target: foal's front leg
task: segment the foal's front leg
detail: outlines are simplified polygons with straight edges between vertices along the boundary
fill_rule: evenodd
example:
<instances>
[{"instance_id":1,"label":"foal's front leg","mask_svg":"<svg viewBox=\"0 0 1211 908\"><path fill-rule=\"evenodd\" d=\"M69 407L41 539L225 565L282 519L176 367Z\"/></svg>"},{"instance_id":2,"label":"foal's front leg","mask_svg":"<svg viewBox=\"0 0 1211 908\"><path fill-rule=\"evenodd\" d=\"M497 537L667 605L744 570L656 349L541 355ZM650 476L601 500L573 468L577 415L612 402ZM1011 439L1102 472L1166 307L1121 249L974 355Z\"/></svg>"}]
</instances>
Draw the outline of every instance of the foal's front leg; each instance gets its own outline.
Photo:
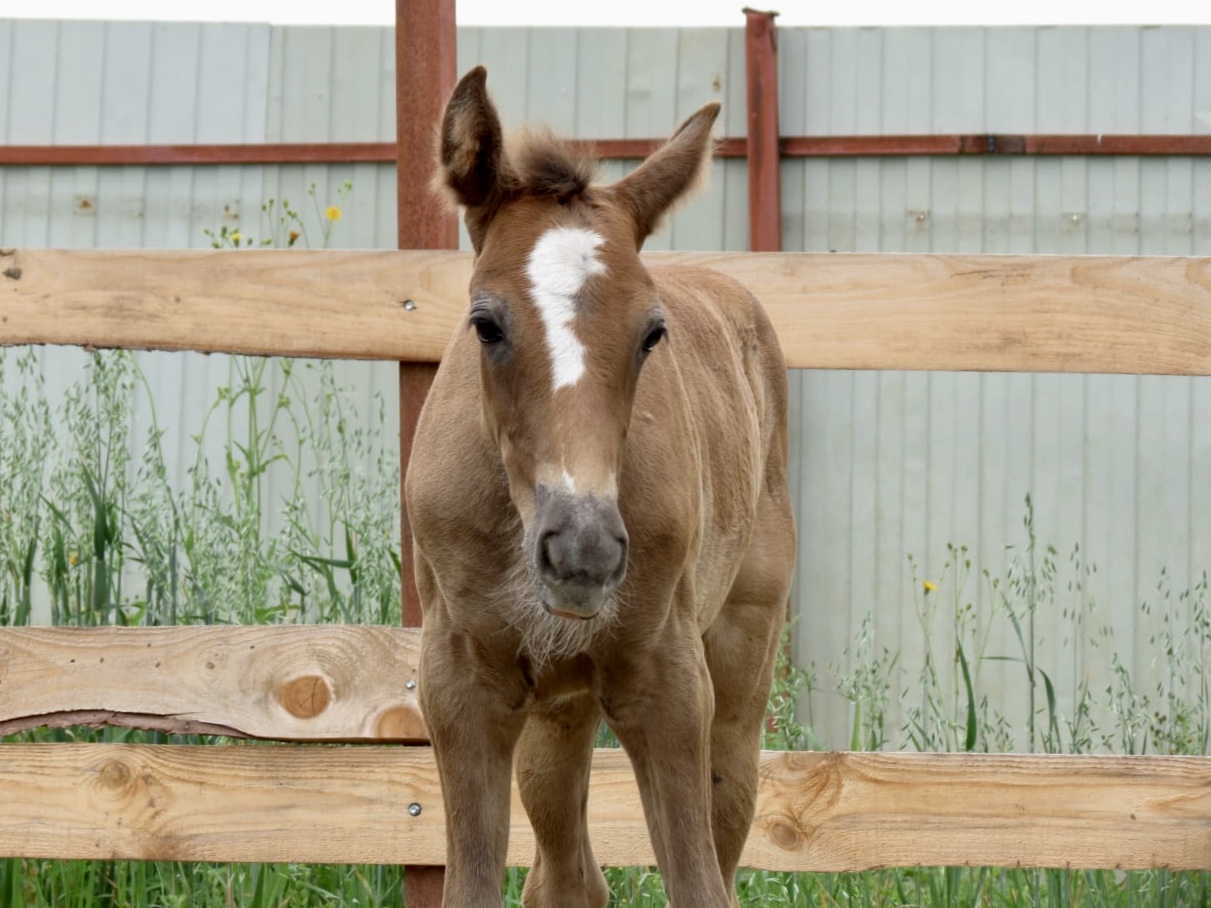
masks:
<instances>
[{"instance_id":1,"label":"foal's front leg","mask_svg":"<svg viewBox=\"0 0 1211 908\"><path fill-rule=\"evenodd\" d=\"M500 906L508 840L512 754L523 723L521 712L508 699L507 675L474 659L475 648L467 645L465 637L434 622L425 626L420 667L420 700L435 754L442 789L447 835L447 863L442 908L496 908Z\"/></svg>"},{"instance_id":2,"label":"foal's front leg","mask_svg":"<svg viewBox=\"0 0 1211 908\"><path fill-rule=\"evenodd\" d=\"M720 870L712 832L709 738L713 709L713 694L700 638L692 629L673 647L637 657L628 670L618 674L608 694L609 722L629 755L635 772L654 849L671 905L680 908L728 908L733 903Z\"/></svg>"}]
</instances>

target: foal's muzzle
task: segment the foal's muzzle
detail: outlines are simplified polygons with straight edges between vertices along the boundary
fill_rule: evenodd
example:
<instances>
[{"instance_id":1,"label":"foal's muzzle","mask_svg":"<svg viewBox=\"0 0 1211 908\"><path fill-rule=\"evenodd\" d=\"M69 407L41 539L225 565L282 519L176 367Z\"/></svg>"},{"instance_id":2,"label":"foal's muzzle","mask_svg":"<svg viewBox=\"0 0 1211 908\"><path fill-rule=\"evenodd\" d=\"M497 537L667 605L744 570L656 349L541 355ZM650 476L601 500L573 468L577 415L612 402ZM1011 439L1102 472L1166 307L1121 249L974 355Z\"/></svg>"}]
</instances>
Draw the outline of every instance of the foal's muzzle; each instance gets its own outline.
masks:
<instances>
[{"instance_id":1,"label":"foal's muzzle","mask_svg":"<svg viewBox=\"0 0 1211 908\"><path fill-rule=\"evenodd\" d=\"M548 612L562 617L587 619L595 616L609 595L624 580L628 551L628 536L615 501L590 495L577 496L563 490L553 491L540 489L538 510L531 557L540 581L542 601Z\"/></svg>"}]
</instances>

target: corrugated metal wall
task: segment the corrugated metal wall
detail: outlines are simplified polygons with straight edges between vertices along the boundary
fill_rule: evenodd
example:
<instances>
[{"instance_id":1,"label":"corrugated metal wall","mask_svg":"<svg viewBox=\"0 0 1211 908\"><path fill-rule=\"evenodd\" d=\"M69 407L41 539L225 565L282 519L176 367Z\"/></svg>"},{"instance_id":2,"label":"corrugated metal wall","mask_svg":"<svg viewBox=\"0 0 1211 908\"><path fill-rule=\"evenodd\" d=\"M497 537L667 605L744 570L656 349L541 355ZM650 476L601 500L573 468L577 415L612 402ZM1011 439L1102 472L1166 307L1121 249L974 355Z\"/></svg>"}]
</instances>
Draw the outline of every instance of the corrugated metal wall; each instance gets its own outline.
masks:
<instances>
[{"instance_id":1,"label":"corrugated metal wall","mask_svg":"<svg viewBox=\"0 0 1211 908\"><path fill-rule=\"evenodd\" d=\"M1008 561L1004 546L1023 544L1024 496L1033 494L1037 537L1067 555L1075 544L1098 569L1077 599L1094 599L1126 664L1141 682L1155 677L1153 627L1136 619L1164 567L1177 595L1211 563L1211 384L1203 380L1117 377L798 372L793 378L801 558L796 645L801 663L846 668L845 651L870 613L877 647L907 648L902 666L911 678L919 663L909 553L917 559L919 579L938 579L948 542L968 546L975 561L999 576ZM0 22L0 141L11 143L343 141L391 141L394 137L392 37L388 29L77 23ZM782 131L788 135L960 132L1211 132L1211 28L795 29L780 32ZM783 165L784 238L787 249L853 251L1211 254L1211 161L1190 158L786 160ZM259 210L270 198L308 206L308 185L325 205L345 179L353 183L332 243L352 248L394 245L394 177L389 165L300 167L8 168L0 173L0 243L6 246L206 247L205 230L226 226L263 238L274 226ZM459 34L460 68L482 61L506 122L546 122L563 134L589 138L660 136L709 98L724 100L726 134L743 134L743 41L740 29L468 29ZM744 249L747 231L744 162L717 163L709 190L648 245L652 248ZM184 458L200 412L230 375L225 357L146 355L143 364L163 399L158 410L183 414L169 435L169 457ZM374 413L373 394L394 395L393 365L344 364L341 379L361 389L361 411ZM848 741L849 706L826 691L812 699L820 739L834 746ZM1040 666L1059 665L1071 622L1058 608L1039 613ZM1107 649L1085 648L1057 684L1062 705L1082 676L1104 677ZM1020 665L985 664L985 684L1020 709ZM51 389L62 388L77 354L47 350L43 367ZM990 593L974 578L964 598L986 600ZM320 221L311 212L308 237L318 245Z\"/></svg>"},{"instance_id":2,"label":"corrugated metal wall","mask_svg":"<svg viewBox=\"0 0 1211 908\"><path fill-rule=\"evenodd\" d=\"M1211 564L1211 381L1163 377L831 372L795 376L801 546L799 659L825 666L849 646L866 614L874 614L875 646L897 649L918 635L908 554L915 555L921 579L938 580L949 543L968 546L975 562L999 577L1011 556L1005 545L1024 546L1025 495L1032 494L1039 545L1055 544L1064 569L1075 544L1096 569L1081 594L1067 594L1071 571L1061 571L1056 602L1047 600L1038 615L1038 664L1055 676L1060 708L1071 716L1075 687L1084 676L1104 687L1110 646L1085 642L1071 659L1072 620L1063 605L1094 602L1097 621L1114 627L1113 645L1143 691L1161 679L1155 623L1138 620L1143 601L1160 608L1156 587L1164 567L1177 597ZM785 134L1012 133L1206 133L1211 131L1211 30L1184 28L913 29L789 30L780 34L781 128ZM785 248L843 251L1211 255L1211 160L1116 158L790 160L782 165ZM1022 665L984 663L986 689L1000 692L1011 715L1026 714ZM815 702L816 723L843 744L849 705L826 694ZM905 645L900 667L915 678L923 651ZM990 590L976 575L963 596L988 605ZM1012 638L990 645L989 654L1015 655Z\"/></svg>"}]
</instances>

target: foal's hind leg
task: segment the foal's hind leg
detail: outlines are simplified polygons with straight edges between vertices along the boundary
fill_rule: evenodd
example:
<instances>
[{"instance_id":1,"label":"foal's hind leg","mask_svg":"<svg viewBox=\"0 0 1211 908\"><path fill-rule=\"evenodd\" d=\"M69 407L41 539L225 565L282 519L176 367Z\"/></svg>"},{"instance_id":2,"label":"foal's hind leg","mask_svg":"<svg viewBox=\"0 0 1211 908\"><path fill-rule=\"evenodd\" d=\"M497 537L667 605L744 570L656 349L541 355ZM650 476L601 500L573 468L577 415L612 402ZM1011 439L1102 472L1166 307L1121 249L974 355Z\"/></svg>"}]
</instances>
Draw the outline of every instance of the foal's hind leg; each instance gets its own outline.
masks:
<instances>
[{"instance_id":1,"label":"foal's hind leg","mask_svg":"<svg viewBox=\"0 0 1211 908\"><path fill-rule=\"evenodd\" d=\"M777 520L764 526L781 526L780 533L764 532L760 520L748 556L721 612L704 636L705 653L715 695L715 710L711 732L712 825L719 865L735 906L734 876L755 812L760 740L786 608L794 552L793 531L788 535Z\"/></svg>"},{"instance_id":2,"label":"foal's hind leg","mask_svg":"<svg viewBox=\"0 0 1211 908\"><path fill-rule=\"evenodd\" d=\"M604 908L608 900L608 888L593 855L588 836L586 814L592 749L601 715L597 703L587 695L559 702L549 712L532 714L527 720L517 749L516 770L521 797L537 838L537 852L522 895L524 908Z\"/></svg>"}]
</instances>

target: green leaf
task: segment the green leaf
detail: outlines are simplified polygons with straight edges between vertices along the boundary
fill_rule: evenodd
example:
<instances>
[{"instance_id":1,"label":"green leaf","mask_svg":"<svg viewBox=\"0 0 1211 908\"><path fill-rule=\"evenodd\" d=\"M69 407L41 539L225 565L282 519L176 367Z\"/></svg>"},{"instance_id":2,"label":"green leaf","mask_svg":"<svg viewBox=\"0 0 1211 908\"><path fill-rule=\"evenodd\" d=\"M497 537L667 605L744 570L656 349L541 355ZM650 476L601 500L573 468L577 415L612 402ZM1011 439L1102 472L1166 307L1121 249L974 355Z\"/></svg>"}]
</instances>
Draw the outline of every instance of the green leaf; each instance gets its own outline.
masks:
<instances>
[{"instance_id":1,"label":"green leaf","mask_svg":"<svg viewBox=\"0 0 1211 908\"><path fill-rule=\"evenodd\" d=\"M347 521L344 524L344 533L347 559L350 578L355 588L356 588L359 582L359 570L352 532Z\"/></svg>"},{"instance_id":2,"label":"green leaf","mask_svg":"<svg viewBox=\"0 0 1211 908\"><path fill-rule=\"evenodd\" d=\"M850 750L855 752L861 750L861 736L862 714L861 701L855 698L854 705L854 715L853 726L850 745Z\"/></svg>"},{"instance_id":3,"label":"green leaf","mask_svg":"<svg viewBox=\"0 0 1211 908\"><path fill-rule=\"evenodd\" d=\"M1051 680L1045 671L1040 668L1039 672L1043 679L1046 693L1048 708L1048 719L1049 731L1055 741L1058 742L1059 734L1058 716L1057 716L1055 691Z\"/></svg>"},{"instance_id":4,"label":"green leaf","mask_svg":"<svg viewBox=\"0 0 1211 908\"><path fill-rule=\"evenodd\" d=\"M975 700L969 667L967 658L963 649L961 641L956 644L967 697L966 724L964 747L965 751L971 752L976 744L978 727Z\"/></svg>"}]
</instances>

